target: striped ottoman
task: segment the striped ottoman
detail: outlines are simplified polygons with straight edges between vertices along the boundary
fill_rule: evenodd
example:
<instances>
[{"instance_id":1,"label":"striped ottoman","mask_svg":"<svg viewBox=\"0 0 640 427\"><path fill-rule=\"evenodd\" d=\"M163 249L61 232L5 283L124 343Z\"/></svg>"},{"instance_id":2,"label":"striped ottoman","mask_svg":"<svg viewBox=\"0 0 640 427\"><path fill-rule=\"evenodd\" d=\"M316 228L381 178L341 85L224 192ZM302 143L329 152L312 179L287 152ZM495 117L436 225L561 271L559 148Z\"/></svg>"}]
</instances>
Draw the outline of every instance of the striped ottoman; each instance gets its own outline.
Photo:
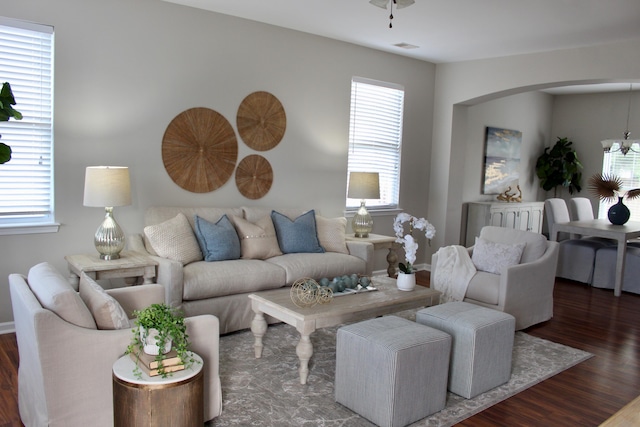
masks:
<instances>
[{"instance_id":1,"label":"striped ottoman","mask_svg":"<svg viewBox=\"0 0 640 427\"><path fill-rule=\"evenodd\" d=\"M451 302L419 310L416 315L416 322L444 331L453 337L448 390L466 398L470 398L507 382L511 375L512 353L515 330L515 318L506 313L464 302Z\"/></svg>"},{"instance_id":2,"label":"striped ottoman","mask_svg":"<svg viewBox=\"0 0 640 427\"><path fill-rule=\"evenodd\" d=\"M447 381L451 342L451 337L445 333L396 316L385 316L341 327L337 332L336 353L335 400L379 426L404 426L443 409L446 403Z\"/></svg>"}]
</instances>

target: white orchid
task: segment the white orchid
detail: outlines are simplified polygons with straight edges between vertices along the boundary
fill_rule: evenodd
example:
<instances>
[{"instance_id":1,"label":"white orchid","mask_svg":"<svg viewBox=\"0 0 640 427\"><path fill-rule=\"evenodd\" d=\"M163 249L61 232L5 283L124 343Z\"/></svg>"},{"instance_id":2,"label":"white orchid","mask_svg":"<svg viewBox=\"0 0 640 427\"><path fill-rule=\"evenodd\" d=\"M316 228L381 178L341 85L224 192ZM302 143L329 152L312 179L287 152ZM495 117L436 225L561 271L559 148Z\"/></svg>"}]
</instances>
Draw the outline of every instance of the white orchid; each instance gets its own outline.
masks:
<instances>
[{"instance_id":1,"label":"white orchid","mask_svg":"<svg viewBox=\"0 0 640 427\"><path fill-rule=\"evenodd\" d=\"M399 269L404 273L408 274L413 273L413 264L415 263L418 244L412 234L413 230L415 229L424 231L426 237L430 243L431 239L435 236L436 228L424 218L417 218L404 212L397 215L394 221L393 225L396 237L396 242L402 244L405 252L406 264L399 262ZM409 223L409 233L405 235L404 224Z\"/></svg>"}]
</instances>

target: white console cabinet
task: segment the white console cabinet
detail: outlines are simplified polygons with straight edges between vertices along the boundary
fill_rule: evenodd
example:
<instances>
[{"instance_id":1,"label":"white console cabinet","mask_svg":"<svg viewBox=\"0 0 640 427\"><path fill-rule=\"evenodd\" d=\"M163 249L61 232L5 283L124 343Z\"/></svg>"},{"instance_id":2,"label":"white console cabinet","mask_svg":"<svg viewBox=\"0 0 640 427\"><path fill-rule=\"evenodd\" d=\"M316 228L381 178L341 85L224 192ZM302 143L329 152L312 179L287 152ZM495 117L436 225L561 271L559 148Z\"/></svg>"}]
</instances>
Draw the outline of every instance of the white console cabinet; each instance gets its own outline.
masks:
<instances>
[{"instance_id":1,"label":"white console cabinet","mask_svg":"<svg viewBox=\"0 0 640 427\"><path fill-rule=\"evenodd\" d=\"M479 235L482 227L489 225L517 229L539 233L543 232L542 231L544 202L523 202L519 203L513 202L472 202L468 204L467 218L466 247L471 246L475 244L475 237Z\"/></svg>"}]
</instances>

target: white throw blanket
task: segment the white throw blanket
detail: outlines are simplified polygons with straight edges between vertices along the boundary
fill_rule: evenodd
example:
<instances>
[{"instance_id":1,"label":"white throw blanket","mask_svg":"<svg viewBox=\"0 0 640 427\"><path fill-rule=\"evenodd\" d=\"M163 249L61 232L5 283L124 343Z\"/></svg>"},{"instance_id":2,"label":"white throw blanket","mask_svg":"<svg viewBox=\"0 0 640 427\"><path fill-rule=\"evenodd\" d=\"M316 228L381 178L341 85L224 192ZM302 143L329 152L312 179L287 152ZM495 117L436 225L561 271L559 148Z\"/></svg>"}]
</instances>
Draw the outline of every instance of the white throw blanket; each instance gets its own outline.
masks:
<instances>
[{"instance_id":1,"label":"white throw blanket","mask_svg":"<svg viewBox=\"0 0 640 427\"><path fill-rule=\"evenodd\" d=\"M437 251L438 256L436 266L437 276L432 278L432 283L434 288L442 293L440 303L463 300L470 280L476 273L476 269L465 247L458 245L452 245L450 246L442 247Z\"/></svg>"}]
</instances>

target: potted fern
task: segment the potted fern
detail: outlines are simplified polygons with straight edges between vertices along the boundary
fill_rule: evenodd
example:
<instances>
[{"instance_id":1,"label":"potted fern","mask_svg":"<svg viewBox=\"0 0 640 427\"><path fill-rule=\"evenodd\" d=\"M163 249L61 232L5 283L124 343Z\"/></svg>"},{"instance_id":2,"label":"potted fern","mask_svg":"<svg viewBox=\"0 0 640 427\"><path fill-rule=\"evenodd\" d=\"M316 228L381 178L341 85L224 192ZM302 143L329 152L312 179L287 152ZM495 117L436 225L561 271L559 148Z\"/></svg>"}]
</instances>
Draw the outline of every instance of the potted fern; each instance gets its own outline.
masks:
<instances>
[{"instance_id":1,"label":"potted fern","mask_svg":"<svg viewBox=\"0 0 640 427\"><path fill-rule=\"evenodd\" d=\"M170 375L170 371L163 363L166 359L169 352L174 349L184 368L189 368L195 361L188 351L189 342L184 319L181 313L165 304L153 304L144 309L134 311L134 326L132 340L124 354L132 354L139 361L142 353L154 356L159 375L163 377ZM140 371L136 368L136 374L140 376Z\"/></svg>"}]
</instances>

